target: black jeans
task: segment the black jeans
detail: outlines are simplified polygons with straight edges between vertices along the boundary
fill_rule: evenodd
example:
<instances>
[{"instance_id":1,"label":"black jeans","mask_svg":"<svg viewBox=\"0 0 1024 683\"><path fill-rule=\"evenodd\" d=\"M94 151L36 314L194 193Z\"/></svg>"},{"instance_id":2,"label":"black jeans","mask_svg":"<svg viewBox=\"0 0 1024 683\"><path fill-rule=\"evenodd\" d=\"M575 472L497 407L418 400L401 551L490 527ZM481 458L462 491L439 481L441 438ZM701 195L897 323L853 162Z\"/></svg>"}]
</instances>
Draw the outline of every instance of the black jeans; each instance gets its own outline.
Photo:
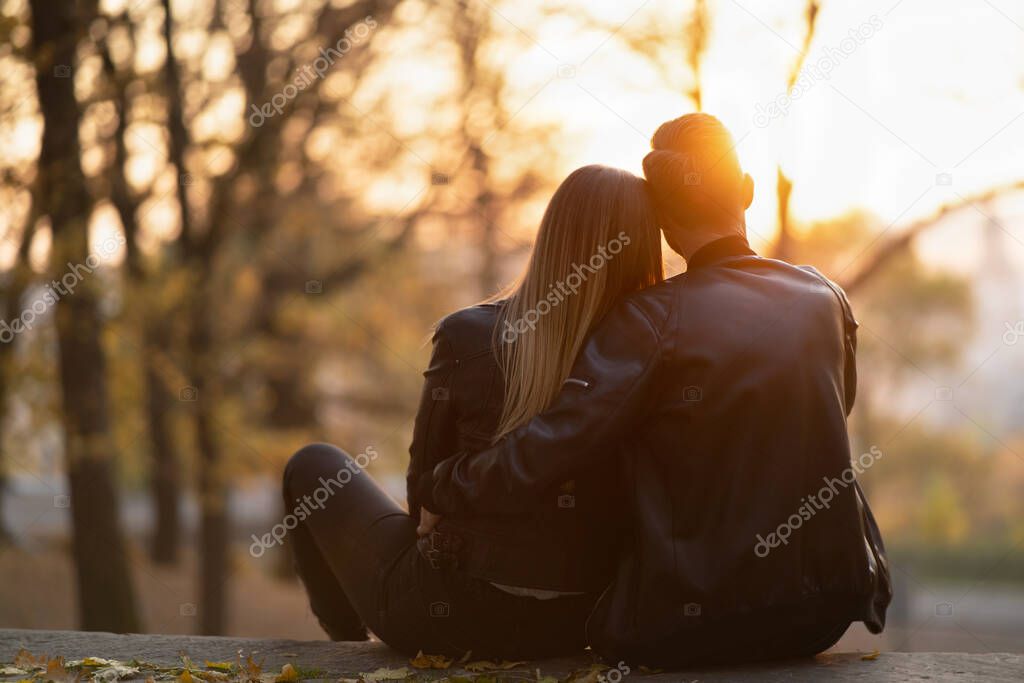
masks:
<instances>
[{"instance_id":1,"label":"black jeans","mask_svg":"<svg viewBox=\"0 0 1024 683\"><path fill-rule=\"evenodd\" d=\"M298 572L305 585L313 612L333 640L366 640L367 628L388 645L410 656L420 652L460 657L471 651L474 658L530 659L579 653L585 648L585 623L597 595L566 596L548 600L514 596L441 563L427 561L417 549L416 522L385 493L360 466L367 464L330 445L313 443L297 452L285 467L283 486L285 509L294 514L296 525L289 532Z\"/></svg>"}]
</instances>

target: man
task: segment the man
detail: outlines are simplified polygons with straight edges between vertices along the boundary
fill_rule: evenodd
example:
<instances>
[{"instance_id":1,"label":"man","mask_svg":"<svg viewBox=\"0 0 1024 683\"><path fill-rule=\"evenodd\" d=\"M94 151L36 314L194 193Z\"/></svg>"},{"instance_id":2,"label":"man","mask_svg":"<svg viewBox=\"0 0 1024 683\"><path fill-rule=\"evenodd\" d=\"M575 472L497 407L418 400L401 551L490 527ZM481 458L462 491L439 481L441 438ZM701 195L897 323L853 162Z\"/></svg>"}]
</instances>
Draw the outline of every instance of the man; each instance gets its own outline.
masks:
<instances>
[{"instance_id":1,"label":"man","mask_svg":"<svg viewBox=\"0 0 1024 683\"><path fill-rule=\"evenodd\" d=\"M418 487L422 506L435 514L452 516L514 513L525 500L539 496L582 472L607 466L612 458L625 459L632 540L611 584L586 625L591 646L608 660L662 666L811 655L833 646L852 621L863 621L872 632L881 632L892 591L882 541L851 464L846 422L856 392L856 322L842 290L815 271L756 256L747 244L744 214L753 199L753 181L741 170L729 132L712 116L693 113L662 125L643 164L669 245L688 260L688 272L633 295L606 318L588 342L564 387L549 409L484 452L451 457L423 476ZM433 515L420 528L429 531Z\"/></svg>"}]
</instances>

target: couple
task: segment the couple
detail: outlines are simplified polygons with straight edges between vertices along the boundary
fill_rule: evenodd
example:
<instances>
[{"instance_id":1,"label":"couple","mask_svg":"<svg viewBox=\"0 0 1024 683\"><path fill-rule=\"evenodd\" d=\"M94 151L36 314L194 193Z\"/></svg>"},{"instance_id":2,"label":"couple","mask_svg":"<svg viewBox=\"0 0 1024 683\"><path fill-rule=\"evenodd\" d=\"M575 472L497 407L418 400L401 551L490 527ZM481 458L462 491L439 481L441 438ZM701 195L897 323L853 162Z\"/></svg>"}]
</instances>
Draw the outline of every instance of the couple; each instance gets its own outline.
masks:
<instances>
[{"instance_id":1,"label":"couple","mask_svg":"<svg viewBox=\"0 0 1024 683\"><path fill-rule=\"evenodd\" d=\"M296 564L317 618L334 640L366 640L368 629L397 650L492 659L529 659L577 653L588 645L607 661L668 667L813 655L832 646L854 620L880 633L891 594L887 562L877 526L852 472L846 422L856 391L856 322L843 291L815 270L757 256L746 243L744 213L753 200L753 180L740 169L731 135L714 116L693 113L661 125L643 164L646 181L619 170L591 165L573 172L555 192L544 216L526 273L503 297L456 312L439 323L413 437L408 475L408 514L361 472L292 532ZM359 470L346 452L316 443L293 455L284 473L284 498L289 507L343 469ZM659 235L689 264L685 274L664 280Z\"/></svg>"}]
</instances>

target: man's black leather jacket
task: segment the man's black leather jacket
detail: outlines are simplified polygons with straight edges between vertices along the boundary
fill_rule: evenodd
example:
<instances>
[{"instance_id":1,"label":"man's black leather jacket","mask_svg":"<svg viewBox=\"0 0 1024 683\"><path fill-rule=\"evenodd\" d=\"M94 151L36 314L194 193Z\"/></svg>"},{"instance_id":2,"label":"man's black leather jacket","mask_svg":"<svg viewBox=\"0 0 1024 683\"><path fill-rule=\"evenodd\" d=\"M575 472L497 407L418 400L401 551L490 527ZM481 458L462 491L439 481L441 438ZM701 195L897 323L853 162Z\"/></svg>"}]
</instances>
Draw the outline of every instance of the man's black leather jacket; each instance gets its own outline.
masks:
<instances>
[{"instance_id":1,"label":"man's black leather jacket","mask_svg":"<svg viewBox=\"0 0 1024 683\"><path fill-rule=\"evenodd\" d=\"M460 454L442 462L418 481L419 503L450 518L514 513L557 482L625 464L630 536L614 582L602 596L587 626L591 646L605 657L657 663L672 662L671 651L702 630L752 632L778 615L774 627L784 629L793 620L823 618L863 621L872 632L881 632L892 589L881 536L854 475L883 454L876 449L852 461L846 423L856 392L856 322L843 291L816 271L753 255L741 237L710 243L692 258L686 273L632 295L606 318L588 341L571 374L577 381L565 386L551 408L483 452Z\"/></svg>"}]
</instances>

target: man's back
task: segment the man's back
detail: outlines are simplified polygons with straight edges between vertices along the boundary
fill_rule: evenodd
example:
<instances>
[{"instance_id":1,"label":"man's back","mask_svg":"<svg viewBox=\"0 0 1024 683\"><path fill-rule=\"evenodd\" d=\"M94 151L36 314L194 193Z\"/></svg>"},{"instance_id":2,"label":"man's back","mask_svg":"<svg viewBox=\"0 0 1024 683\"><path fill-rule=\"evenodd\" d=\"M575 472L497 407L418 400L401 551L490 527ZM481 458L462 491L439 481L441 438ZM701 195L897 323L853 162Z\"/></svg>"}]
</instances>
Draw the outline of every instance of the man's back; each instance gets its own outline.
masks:
<instances>
[{"instance_id":1,"label":"man's back","mask_svg":"<svg viewBox=\"0 0 1024 683\"><path fill-rule=\"evenodd\" d=\"M606 596L590 626L592 642L601 649L656 662L670 662L675 651L659 652L716 622L735 638L750 628L755 641L767 622L785 628L785 620L771 619L780 606L795 609L802 619L816 619L822 605L844 605L827 619L867 620L880 629L885 608L865 610L863 605L889 601L880 541L873 553L865 542L865 527L871 525L853 481L851 465L845 418L855 395L854 322L841 293L814 271L751 255L737 243L725 240L694 260L686 274L633 296L632 301L661 331L661 357L651 410L623 439L634 496L634 547L612 590Z\"/></svg>"}]
</instances>

